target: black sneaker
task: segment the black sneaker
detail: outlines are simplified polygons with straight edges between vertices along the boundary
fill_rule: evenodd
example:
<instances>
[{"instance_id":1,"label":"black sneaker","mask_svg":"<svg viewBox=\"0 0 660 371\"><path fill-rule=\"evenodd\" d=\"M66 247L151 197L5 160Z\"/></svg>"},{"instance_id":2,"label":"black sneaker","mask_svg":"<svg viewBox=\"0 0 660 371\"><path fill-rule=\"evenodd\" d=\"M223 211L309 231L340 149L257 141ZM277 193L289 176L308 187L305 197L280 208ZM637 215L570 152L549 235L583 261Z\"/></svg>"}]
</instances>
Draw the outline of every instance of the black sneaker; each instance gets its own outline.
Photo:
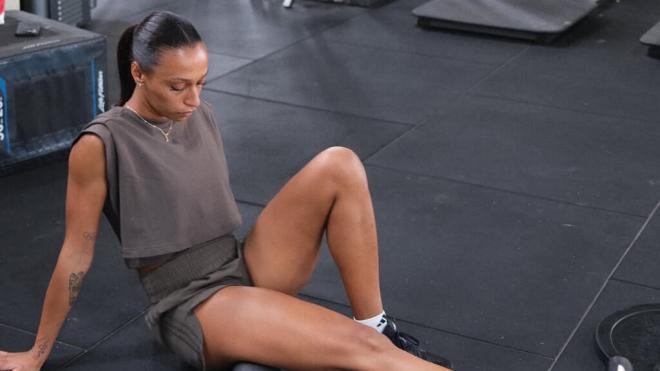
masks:
<instances>
[{"instance_id":1,"label":"black sneaker","mask_svg":"<svg viewBox=\"0 0 660 371\"><path fill-rule=\"evenodd\" d=\"M451 361L447 359L430 353L419 347L420 343L418 339L406 333L398 331L396 324L391 317L387 317L387 323L382 333L387 337L399 348L422 359L449 369L453 369Z\"/></svg>"}]
</instances>

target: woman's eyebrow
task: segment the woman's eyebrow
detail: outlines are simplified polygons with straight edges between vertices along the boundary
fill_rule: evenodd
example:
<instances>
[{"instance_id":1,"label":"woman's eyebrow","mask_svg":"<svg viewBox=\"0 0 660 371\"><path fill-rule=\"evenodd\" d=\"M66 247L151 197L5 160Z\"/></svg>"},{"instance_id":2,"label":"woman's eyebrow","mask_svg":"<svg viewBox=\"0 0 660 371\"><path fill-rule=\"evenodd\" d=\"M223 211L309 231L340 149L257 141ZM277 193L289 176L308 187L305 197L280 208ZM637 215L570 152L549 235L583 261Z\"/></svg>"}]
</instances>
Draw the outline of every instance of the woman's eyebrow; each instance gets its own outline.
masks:
<instances>
[{"instance_id":1,"label":"woman's eyebrow","mask_svg":"<svg viewBox=\"0 0 660 371\"><path fill-rule=\"evenodd\" d=\"M173 80L177 80L185 82L192 82L193 80L188 79L181 77L172 77ZM202 76L201 79L207 78L208 72Z\"/></svg>"}]
</instances>

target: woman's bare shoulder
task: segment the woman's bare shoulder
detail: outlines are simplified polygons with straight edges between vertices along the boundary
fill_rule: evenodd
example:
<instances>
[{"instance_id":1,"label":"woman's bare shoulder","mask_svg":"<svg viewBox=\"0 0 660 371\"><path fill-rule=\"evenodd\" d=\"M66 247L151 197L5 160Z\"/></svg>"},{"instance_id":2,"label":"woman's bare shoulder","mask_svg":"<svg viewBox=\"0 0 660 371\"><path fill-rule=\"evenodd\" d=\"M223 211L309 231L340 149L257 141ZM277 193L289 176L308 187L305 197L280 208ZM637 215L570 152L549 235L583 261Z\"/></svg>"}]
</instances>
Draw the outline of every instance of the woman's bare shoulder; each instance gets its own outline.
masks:
<instances>
[{"instance_id":1,"label":"woman's bare shoulder","mask_svg":"<svg viewBox=\"0 0 660 371\"><path fill-rule=\"evenodd\" d=\"M98 135L91 133L85 133L80 137L72 148L69 157L69 174L73 177L83 181L100 176L105 178L105 165L104 142Z\"/></svg>"}]
</instances>

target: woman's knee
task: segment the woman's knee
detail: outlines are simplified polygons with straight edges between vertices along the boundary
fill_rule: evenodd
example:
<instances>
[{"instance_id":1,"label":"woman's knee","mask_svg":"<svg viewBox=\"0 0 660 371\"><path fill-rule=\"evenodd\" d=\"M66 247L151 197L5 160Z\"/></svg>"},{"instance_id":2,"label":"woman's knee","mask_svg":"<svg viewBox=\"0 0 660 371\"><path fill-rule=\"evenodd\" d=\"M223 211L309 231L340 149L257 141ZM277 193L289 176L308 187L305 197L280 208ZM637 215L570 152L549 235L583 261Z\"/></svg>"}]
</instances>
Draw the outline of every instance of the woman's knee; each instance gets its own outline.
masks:
<instances>
[{"instance_id":1,"label":"woman's knee","mask_svg":"<svg viewBox=\"0 0 660 371\"><path fill-rule=\"evenodd\" d=\"M353 186L357 183L362 183L366 184L366 174L362 162L355 152L348 148L336 146L328 148L320 153L317 158L319 164L322 168L323 174L336 184L343 186Z\"/></svg>"}]
</instances>

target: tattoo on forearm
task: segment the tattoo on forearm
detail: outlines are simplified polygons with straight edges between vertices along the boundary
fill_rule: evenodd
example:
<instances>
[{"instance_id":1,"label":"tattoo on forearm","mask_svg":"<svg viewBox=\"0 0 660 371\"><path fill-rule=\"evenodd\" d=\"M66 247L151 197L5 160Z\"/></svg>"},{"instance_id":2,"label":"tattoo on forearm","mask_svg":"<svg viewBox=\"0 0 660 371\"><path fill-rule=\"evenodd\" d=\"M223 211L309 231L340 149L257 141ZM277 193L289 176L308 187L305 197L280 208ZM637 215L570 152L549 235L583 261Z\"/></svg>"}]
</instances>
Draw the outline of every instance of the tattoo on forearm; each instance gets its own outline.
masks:
<instances>
[{"instance_id":1,"label":"tattoo on forearm","mask_svg":"<svg viewBox=\"0 0 660 371\"><path fill-rule=\"evenodd\" d=\"M46 354L48 347L48 339L42 339L37 342L37 348L36 346L37 351L34 355L34 359L39 359L45 354Z\"/></svg>"},{"instance_id":2,"label":"tattoo on forearm","mask_svg":"<svg viewBox=\"0 0 660 371\"><path fill-rule=\"evenodd\" d=\"M95 242L97 235L96 233L87 232L83 232L82 235L84 242L83 246L84 248L80 254L78 256L78 264L82 263L84 258L89 257L92 251L89 247L92 246Z\"/></svg>"},{"instance_id":3,"label":"tattoo on forearm","mask_svg":"<svg viewBox=\"0 0 660 371\"><path fill-rule=\"evenodd\" d=\"M77 273L72 273L69 277L69 303L71 307L72 307L76 300L80 292L82 285L83 278L86 272L79 272Z\"/></svg>"}]
</instances>

